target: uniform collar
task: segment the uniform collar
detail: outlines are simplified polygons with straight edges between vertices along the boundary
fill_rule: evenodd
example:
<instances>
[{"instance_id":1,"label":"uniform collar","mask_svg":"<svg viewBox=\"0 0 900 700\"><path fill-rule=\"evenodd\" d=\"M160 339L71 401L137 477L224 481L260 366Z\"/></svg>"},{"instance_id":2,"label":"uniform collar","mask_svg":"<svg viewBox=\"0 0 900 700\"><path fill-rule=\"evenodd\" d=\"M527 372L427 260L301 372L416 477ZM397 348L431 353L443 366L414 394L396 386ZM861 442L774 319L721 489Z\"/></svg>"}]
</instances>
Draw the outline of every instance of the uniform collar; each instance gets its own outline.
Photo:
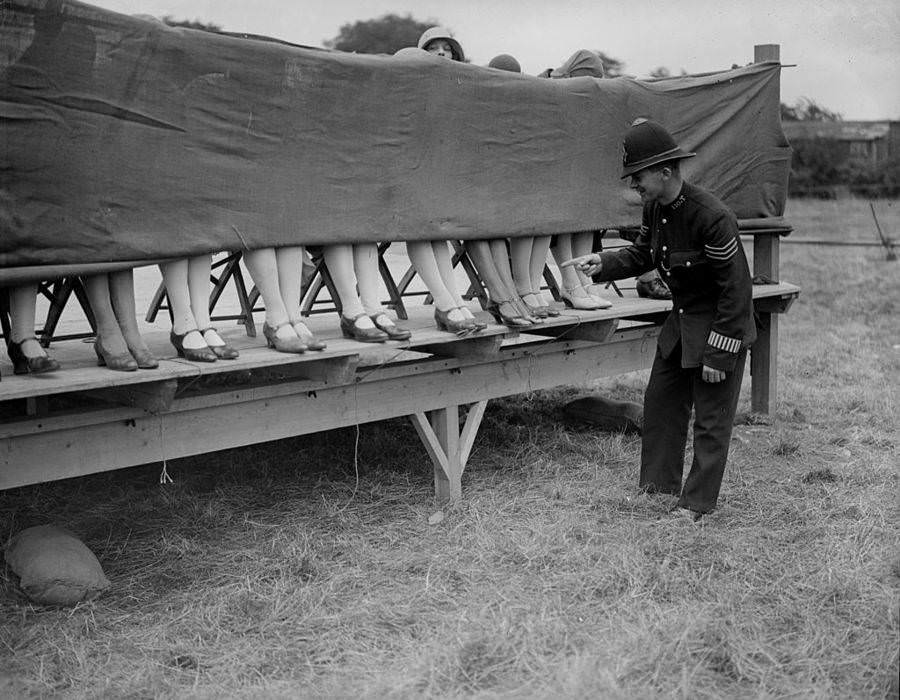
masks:
<instances>
[{"instance_id":1,"label":"uniform collar","mask_svg":"<svg viewBox=\"0 0 900 700\"><path fill-rule=\"evenodd\" d=\"M660 208L664 211L668 212L675 211L681 207L686 200L687 188L687 183L683 182L679 193L673 201L668 204L660 204Z\"/></svg>"}]
</instances>

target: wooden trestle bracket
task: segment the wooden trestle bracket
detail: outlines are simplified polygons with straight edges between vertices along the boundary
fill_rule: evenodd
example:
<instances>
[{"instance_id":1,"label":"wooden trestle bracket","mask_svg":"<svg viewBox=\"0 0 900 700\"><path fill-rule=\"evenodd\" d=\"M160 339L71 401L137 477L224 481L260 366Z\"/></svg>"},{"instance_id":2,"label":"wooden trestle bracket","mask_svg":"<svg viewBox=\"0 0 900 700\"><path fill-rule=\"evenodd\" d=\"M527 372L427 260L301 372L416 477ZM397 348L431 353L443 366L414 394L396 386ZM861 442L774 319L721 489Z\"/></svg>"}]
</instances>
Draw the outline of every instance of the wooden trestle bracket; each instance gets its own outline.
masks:
<instances>
[{"instance_id":1,"label":"wooden trestle bracket","mask_svg":"<svg viewBox=\"0 0 900 700\"><path fill-rule=\"evenodd\" d=\"M419 412L409 416L434 465L436 499L440 502L458 502L462 496L461 479L487 405L487 400L481 400L470 405L462 430L459 429L459 404L427 412Z\"/></svg>"}]
</instances>

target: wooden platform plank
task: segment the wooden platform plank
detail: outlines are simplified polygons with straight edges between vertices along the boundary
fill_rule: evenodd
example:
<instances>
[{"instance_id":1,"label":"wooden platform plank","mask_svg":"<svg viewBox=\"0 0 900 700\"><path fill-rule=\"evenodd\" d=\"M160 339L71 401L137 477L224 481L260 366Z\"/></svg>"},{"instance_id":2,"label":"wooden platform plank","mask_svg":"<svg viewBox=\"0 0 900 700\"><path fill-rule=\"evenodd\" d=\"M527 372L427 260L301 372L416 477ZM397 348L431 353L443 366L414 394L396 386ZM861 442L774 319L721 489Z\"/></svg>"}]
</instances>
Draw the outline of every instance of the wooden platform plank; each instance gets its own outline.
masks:
<instances>
[{"instance_id":1,"label":"wooden platform plank","mask_svg":"<svg viewBox=\"0 0 900 700\"><path fill-rule=\"evenodd\" d=\"M606 341L616 329L618 324L618 319L604 319L579 322L564 326L557 324L549 327L543 324L538 324L526 330L529 334L546 336L553 338L561 338L582 340L601 343Z\"/></svg>"},{"instance_id":2,"label":"wooden platform plank","mask_svg":"<svg viewBox=\"0 0 900 700\"><path fill-rule=\"evenodd\" d=\"M438 330L434 325L430 307L415 306L409 309L410 319L403 323L413 331L413 338L407 343L364 344L340 337L332 318L310 319L309 326L329 344L325 351L291 355L267 349L264 340L246 336L241 326L219 331L242 354L237 360L211 363L193 363L177 357L168 340L168 333L161 331L145 334L149 347L161 360L159 369L124 373L97 367L91 344L73 340L53 344L52 354L63 366L61 371L42 375L13 375L11 365L0 358L0 401L176 379L182 379L323 360L327 358L358 356L360 366L372 366L395 361L404 350L420 350L430 345L441 348L441 354L455 355L445 347L458 340L454 335ZM550 329L562 329L599 320L655 318L672 307L669 301L625 297L612 299L613 308L593 311L565 310L559 317L546 319L538 328L527 331L548 336L555 335ZM754 299L777 297L781 305L786 298L798 296L799 288L786 283L754 286ZM495 323L488 313L479 312L478 317L490 325L478 337L500 336L510 338L517 332Z\"/></svg>"},{"instance_id":3,"label":"wooden platform plank","mask_svg":"<svg viewBox=\"0 0 900 700\"><path fill-rule=\"evenodd\" d=\"M489 335L485 336L473 335L464 338L460 338L454 341L435 343L426 343L415 347L419 351L439 356L477 359L486 359L496 355L502 345L503 335Z\"/></svg>"},{"instance_id":4,"label":"wooden platform plank","mask_svg":"<svg viewBox=\"0 0 900 700\"><path fill-rule=\"evenodd\" d=\"M137 407L154 414L170 410L178 385L177 379L169 379L132 385L89 390L86 394L91 397L98 398L107 402L132 407Z\"/></svg>"}]
</instances>

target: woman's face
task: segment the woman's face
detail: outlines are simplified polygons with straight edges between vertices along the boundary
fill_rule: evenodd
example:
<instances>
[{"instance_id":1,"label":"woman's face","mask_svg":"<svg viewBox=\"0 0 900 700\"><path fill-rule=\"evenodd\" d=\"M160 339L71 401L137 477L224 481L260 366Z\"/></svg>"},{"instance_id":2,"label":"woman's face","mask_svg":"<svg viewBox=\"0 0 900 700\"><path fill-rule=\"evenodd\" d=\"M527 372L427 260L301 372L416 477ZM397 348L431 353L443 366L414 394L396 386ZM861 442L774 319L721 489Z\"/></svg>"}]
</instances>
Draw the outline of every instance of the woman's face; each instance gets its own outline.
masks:
<instances>
[{"instance_id":1,"label":"woman's face","mask_svg":"<svg viewBox=\"0 0 900 700\"><path fill-rule=\"evenodd\" d=\"M427 44L425 50L428 52L444 58L453 59L453 51L450 42L444 39L435 39Z\"/></svg>"}]
</instances>

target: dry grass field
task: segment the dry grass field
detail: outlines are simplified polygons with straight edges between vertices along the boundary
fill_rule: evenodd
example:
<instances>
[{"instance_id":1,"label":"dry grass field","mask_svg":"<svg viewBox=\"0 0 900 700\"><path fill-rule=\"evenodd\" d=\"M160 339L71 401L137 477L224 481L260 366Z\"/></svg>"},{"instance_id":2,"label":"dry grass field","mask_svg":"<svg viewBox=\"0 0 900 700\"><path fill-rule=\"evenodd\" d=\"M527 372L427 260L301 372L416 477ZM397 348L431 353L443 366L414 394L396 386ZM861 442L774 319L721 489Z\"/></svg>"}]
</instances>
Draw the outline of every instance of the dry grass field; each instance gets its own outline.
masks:
<instances>
[{"instance_id":1,"label":"dry grass field","mask_svg":"<svg viewBox=\"0 0 900 700\"><path fill-rule=\"evenodd\" d=\"M492 401L463 482L464 502L433 525L431 465L410 423L396 421L171 462L172 484L159 485L160 464L0 493L0 528L3 538L31 525L54 521L76 532L97 554L113 585L100 599L71 609L34 608L19 594L13 573L0 569L0 697L131 698L897 698L900 551L897 520L900 362L900 265L875 248L784 245L781 278L802 286L802 295L782 321L778 406L773 416L752 415L744 394L719 510L700 527L662 519L667 502L636 494L639 439L564 422L563 403L594 390L639 400L642 376ZM788 213L797 237L876 239L867 202L791 202ZM900 204L878 204L884 231L900 239Z\"/></svg>"}]
</instances>

